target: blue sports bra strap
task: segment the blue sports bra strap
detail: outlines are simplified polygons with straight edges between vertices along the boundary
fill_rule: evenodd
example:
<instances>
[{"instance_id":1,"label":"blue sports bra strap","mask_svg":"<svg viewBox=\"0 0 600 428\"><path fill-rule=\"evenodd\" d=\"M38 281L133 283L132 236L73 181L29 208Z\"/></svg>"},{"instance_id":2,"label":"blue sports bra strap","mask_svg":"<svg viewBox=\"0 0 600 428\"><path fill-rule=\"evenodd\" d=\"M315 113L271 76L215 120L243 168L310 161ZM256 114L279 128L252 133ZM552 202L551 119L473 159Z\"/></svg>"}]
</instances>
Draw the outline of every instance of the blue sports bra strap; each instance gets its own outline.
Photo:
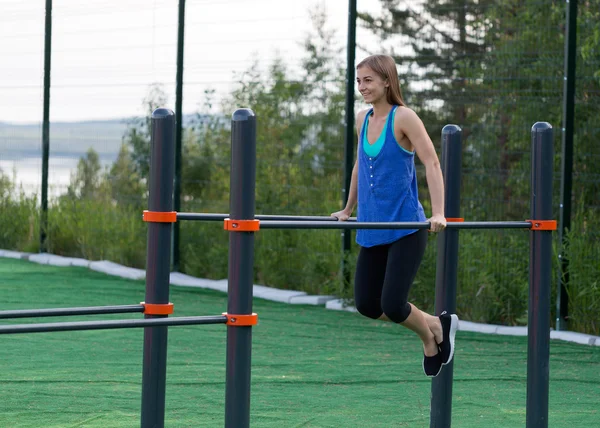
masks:
<instances>
[{"instance_id":1,"label":"blue sports bra strap","mask_svg":"<svg viewBox=\"0 0 600 428\"><path fill-rule=\"evenodd\" d=\"M395 136L394 127L395 113L397 109L398 105L394 105L391 110L388 116L387 128L386 137L390 137L394 141L396 141Z\"/></svg>"},{"instance_id":2,"label":"blue sports bra strap","mask_svg":"<svg viewBox=\"0 0 600 428\"><path fill-rule=\"evenodd\" d=\"M393 127L393 121L395 116L395 112L398 106L396 105L394 105L391 110L388 116L388 128L391 121L392 125Z\"/></svg>"},{"instance_id":3,"label":"blue sports bra strap","mask_svg":"<svg viewBox=\"0 0 600 428\"><path fill-rule=\"evenodd\" d=\"M362 138L366 138L366 134L368 129L368 118L373 112L373 108L372 108L370 109L369 109L365 116L362 126L362 133L361 131Z\"/></svg>"}]
</instances>

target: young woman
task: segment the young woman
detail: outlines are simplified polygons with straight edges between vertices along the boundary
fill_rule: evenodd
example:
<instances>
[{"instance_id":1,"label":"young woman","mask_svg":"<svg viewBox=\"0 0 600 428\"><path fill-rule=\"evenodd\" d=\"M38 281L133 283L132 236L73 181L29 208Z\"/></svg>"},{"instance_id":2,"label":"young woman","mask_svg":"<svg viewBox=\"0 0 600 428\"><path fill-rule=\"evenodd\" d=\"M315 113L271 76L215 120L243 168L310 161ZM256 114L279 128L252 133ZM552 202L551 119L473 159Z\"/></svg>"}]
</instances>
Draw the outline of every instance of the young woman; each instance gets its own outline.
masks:
<instances>
[{"instance_id":1,"label":"young woman","mask_svg":"<svg viewBox=\"0 0 600 428\"><path fill-rule=\"evenodd\" d=\"M342 221L348 220L358 202L358 222L430 222L430 232L438 232L445 229L443 176L434 146L417 114L406 106L402 98L395 62L390 56L374 55L362 60L357 67L357 87L364 99L372 108L358 112L356 120L356 129L358 136L358 153L352 174L349 198L345 208L330 215ZM409 291L422 259L427 241L427 230L359 230L356 239L360 247L355 276L355 302L357 310L366 317L398 323L417 333L423 343L424 354L423 369L427 376L437 376L443 366L453 359L455 333L458 326L458 316L444 312L438 318L423 312L407 301ZM427 182L431 197L432 215L428 220L418 197L414 158L415 153L425 166Z\"/></svg>"}]
</instances>

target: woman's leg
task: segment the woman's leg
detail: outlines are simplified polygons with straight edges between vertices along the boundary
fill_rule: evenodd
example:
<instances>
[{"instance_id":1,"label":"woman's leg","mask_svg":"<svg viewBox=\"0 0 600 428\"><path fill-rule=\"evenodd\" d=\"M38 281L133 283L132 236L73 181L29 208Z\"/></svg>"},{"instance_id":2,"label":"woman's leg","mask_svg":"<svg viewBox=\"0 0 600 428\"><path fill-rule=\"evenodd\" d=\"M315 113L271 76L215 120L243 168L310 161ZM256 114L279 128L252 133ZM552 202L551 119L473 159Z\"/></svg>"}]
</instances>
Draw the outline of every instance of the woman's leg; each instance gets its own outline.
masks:
<instances>
[{"instance_id":1,"label":"woman's leg","mask_svg":"<svg viewBox=\"0 0 600 428\"><path fill-rule=\"evenodd\" d=\"M439 317L431 315L425 312L421 311L429 328L434 335L435 339L438 344L442 342L443 338L443 334L442 327Z\"/></svg>"},{"instance_id":2,"label":"woman's leg","mask_svg":"<svg viewBox=\"0 0 600 428\"><path fill-rule=\"evenodd\" d=\"M423 343L424 352L425 356L435 356L438 352L437 342L442 340L442 331L439 319L423 312L407 301L408 293L413 282L423 257L427 242L427 230L420 230L391 244L388 253L386 272L382 294L382 305L384 313L384 317L394 322L399 323L413 331L420 337Z\"/></svg>"},{"instance_id":3,"label":"woman's leg","mask_svg":"<svg viewBox=\"0 0 600 428\"><path fill-rule=\"evenodd\" d=\"M428 322L427 317L432 317L429 315L422 311L409 302L411 309L409 316L400 324L414 331L420 337L423 343L424 354L427 356L434 356L439 352L437 339ZM442 334L441 324L437 318L438 323L436 329L438 332L439 341L441 342Z\"/></svg>"},{"instance_id":4,"label":"woman's leg","mask_svg":"<svg viewBox=\"0 0 600 428\"><path fill-rule=\"evenodd\" d=\"M442 343L443 337L443 331L439 317L433 316L419 309L413 303L408 303L411 308L410 313L406 320L400 324L414 331L423 339L423 335L425 335L426 341L430 342L430 335L425 331L422 320L420 320L418 314L413 314L413 312L418 311L424 319L430 331L434 336L436 344ZM379 319L384 321L393 322L384 312L379 318ZM431 352L425 352L426 355L430 356ZM428 347L434 351L433 347ZM425 339L424 342L424 347L425 345Z\"/></svg>"},{"instance_id":5,"label":"woman's leg","mask_svg":"<svg viewBox=\"0 0 600 428\"><path fill-rule=\"evenodd\" d=\"M361 247L359 252L355 274L354 289L355 306L358 312L364 316L374 319L379 319L382 315L383 311L381 307L381 296L386 270L388 250L389 245L364 248L366 247Z\"/></svg>"}]
</instances>

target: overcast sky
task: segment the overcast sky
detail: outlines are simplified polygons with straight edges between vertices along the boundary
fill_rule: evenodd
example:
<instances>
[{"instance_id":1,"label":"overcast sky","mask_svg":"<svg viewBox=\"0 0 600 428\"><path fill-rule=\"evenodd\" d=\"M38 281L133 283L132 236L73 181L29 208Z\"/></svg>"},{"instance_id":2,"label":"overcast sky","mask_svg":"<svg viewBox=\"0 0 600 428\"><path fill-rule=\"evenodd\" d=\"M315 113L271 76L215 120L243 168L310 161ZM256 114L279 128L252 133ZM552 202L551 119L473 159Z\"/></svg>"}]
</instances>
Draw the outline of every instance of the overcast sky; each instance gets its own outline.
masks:
<instances>
[{"instance_id":1,"label":"overcast sky","mask_svg":"<svg viewBox=\"0 0 600 428\"><path fill-rule=\"evenodd\" d=\"M169 97L169 107L174 108L178 0L53 0L51 121L66 121L122 117L142 114L142 101L152 82L162 82ZM302 52L300 44L311 29L309 10L320 4L326 8L330 27L336 30L339 47L345 47L347 34L348 0L186 0L185 68L184 75L184 113L196 112L204 89L211 88L224 95L231 90L235 72L245 71L256 57L267 66L278 50L291 68L298 67ZM0 0L0 122L40 122L43 114L43 77L45 0ZM379 0L358 0L358 10L379 8ZM369 38L365 31L358 28L358 41L368 45ZM357 51L357 60L366 53Z\"/></svg>"}]
</instances>

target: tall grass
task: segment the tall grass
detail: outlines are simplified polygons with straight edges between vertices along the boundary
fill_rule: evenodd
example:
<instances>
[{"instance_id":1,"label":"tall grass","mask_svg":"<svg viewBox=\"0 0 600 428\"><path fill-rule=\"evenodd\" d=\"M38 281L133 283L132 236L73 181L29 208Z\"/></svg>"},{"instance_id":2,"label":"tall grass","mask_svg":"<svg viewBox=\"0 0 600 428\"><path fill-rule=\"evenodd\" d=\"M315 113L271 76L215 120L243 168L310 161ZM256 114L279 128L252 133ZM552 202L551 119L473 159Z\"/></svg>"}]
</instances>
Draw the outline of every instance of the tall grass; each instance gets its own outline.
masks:
<instances>
[{"instance_id":1,"label":"tall grass","mask_svg":"<svg viewBox=\"0 0 600 428\"><path fill-rule=\"evenodd\" d=\"M2 189L0 185L0 248L9 249L14 249L26 252L37 252L39 248L39 214L37 198L34 196L29 196L20 190L10 193L8 188Z\"/></svg>"},{"instance_id":2,"label":"tall grass","mask_svg":"<svg viewBox=\"0 0 600 428\"><path fill-rule=\"evenodd\" d=\"M49 210L48 247L51 253L68 256L81 257L91 260L109 260L132 267L144 268L146 253L146 227L142 220L142 213L126 206L120 206L106 200L97 200L93 199L75 200L64 198L51 205Z\"/></svg>"},{"instance_id":3,"label":"tall grass","mask_svg":"<svg viewBox=\"0 0 600 428\"><path fill-rule=\"evenodd\" d=\"M600 321L598 317L600 310L600 210L584 209L580 204L572 219L571 229L567 235L567 246L564 253L569 262L569 287L567 291L569 298L569 328L578 331L582 331L597 335L600 334Z\"/></svg>"}]
</instances>

